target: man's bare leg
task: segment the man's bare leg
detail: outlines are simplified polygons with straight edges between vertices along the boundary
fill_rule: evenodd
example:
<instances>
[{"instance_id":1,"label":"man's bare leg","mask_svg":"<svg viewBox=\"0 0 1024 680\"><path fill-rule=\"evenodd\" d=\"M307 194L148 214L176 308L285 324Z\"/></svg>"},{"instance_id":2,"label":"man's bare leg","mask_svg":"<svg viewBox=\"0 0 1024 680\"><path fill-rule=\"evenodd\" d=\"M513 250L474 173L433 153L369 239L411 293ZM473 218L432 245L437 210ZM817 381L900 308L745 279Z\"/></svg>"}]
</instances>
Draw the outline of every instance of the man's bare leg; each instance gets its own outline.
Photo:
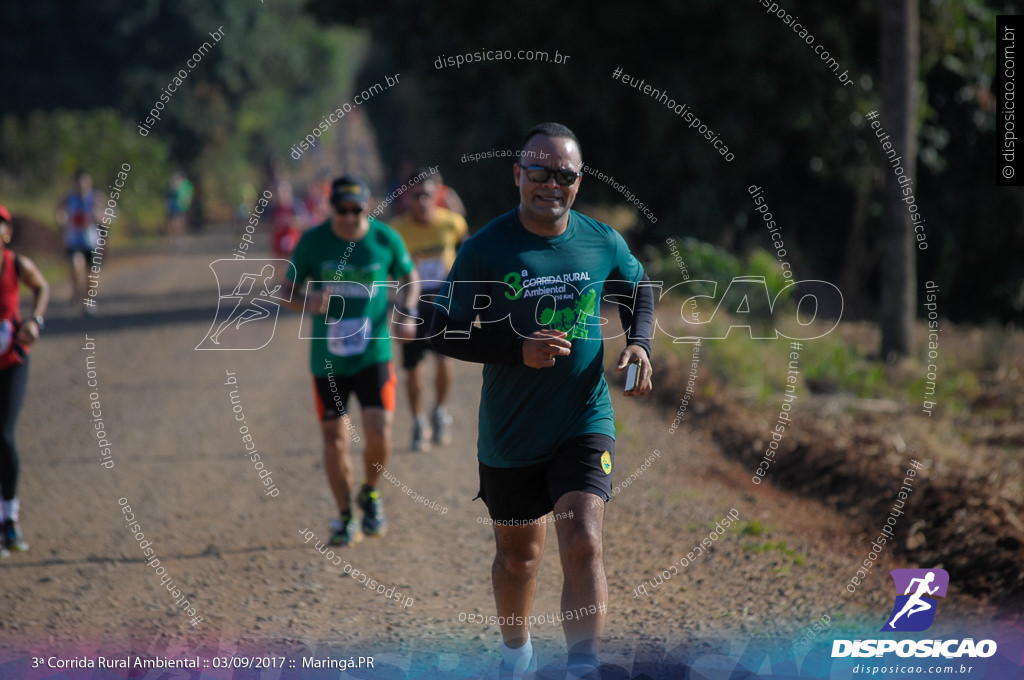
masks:
<instances>
[{"instance_id":1,"label":"man's bare leg","mask_svg":"<svg viewBox=\"0 0 1024 680\"><path fill-rule=\"evenodd\" d=\"M596 656L599 652L608 599L608 590L603 561L603 526L604 504L595 494L581 491L573 491L563 495L555 504L554 513L559 518L555 522L564 579L561 603L564 616L573 611L572 620L566 615L563 625L571 666L575 655ZM596 613L590 614L590 606L596 607ZM562 517L570 512L572 517Z\"/></svg>"},{"instance_id":2,"label":"man's bare leg","mask_svg":"<svg viewBox=\"0 0 1024 680\"><path fill-rule=\"evenodd\" d=\"M350 510L350 492L353 475L353 471L349 452L348 419L347 415L340 418L321 422L322 433L324 440L324 464L328 483L336 502L339 513Z\"/></svg>"},{"instance_id":3,"label":"man's bare leg","mask_svg":"<svg viewBox=\"0 0 1024 680\"><path fill-rule=\"evenodd\" d=\"M504 643L510 648L517 648L526 643L529 630L528 622L536 589L536 579L544 547L546 528L544 522L522 526L494 526L496 553L492 568L492 578L497 614L503 621L500 626Z\"/></svg>"},{"instance_id":4,"label":"man's bare leg","mask_svg":"<svg viewBox=\"0 0 1024 680\"><path fill-rule=\"evenodd\" d=\"M393 413L383 408L363 408L363 422L366 438L366 446L364 456L364 468L366 481L369 486L376 488L383 473L383 468L389 464L392 448L392 431Z\"/></svg>"}]
</instances>

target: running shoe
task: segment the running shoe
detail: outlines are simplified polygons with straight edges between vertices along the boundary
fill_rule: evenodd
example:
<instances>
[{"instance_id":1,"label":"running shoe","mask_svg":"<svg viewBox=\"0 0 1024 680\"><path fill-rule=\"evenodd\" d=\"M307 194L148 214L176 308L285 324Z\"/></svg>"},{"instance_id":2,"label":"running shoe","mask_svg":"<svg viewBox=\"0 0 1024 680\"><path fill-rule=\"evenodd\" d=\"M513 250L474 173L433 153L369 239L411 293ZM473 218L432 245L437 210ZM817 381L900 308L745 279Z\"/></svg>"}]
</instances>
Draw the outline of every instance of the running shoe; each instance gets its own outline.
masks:
<instances>
[{"instance_id":1,"label":"running shoe","mask_svg":"<svg viewBox=\"0 0 1024 680\"><path fill-rule=\"evenodd\" d=\"M357 497L357 502L363 513L362 527L363 533L369 536L383 536L387 529L387 524L383 509L380 491L372 489L364 483Z\"/></svg>"},{"instance_id":2,"label":"running shoe","mask_svg":"<svg viewBox=\"0 0 1024 680\"><path fill-rule=\"evenodd\" d=\"M329 543L332 546L348 546L357 544L362 540L363 536L360 531L358 523L350 511L331 521L332 534Z\"/></svg>"},{"instance_id":3,"label":"running shoe","mask_svg":"<svg viewBox=\"0 0 1024 680\"><path fill-rule=\"evenodd\" d=\"M421 415L416 417L413 425L412 440L410 448L414 451L418 451L422 452L430 450L429 436L429 428L425 417Z\"/></svg>"},{"instance_id":4,"label":"running shoe","mask_svg":"<svg viewBox=\"0 0 1024 680\"><path fill-rule=\"evenodd\" d=\"M597 655L579 653L581 654L569 654L567 665L567 678L573 680L600 680L601 676L600 669L600 662Z\"/></svg>"},{"instance_id":5,"label":"running shoe","mask_svg":"<svg viewBox=\"0 0 1024 680\"><path fill-rule=\"evenodd\" d=\"M509 668L505 665L504 661L500 662L498 674L499 680L531 680L536 677L537 665L537 652L534 650L528 662L521 662L517 664L515 668Z\"/></svg>"},{"instance_id":6,"label":"running shoe","mask_svg":"<svg viewBox=\"0 0 1024 680\"><path fill-rule=\"evenodd\" d=\"M9 519L3 522L2 529L3 548L9 551L26 551L30 548L24 540L18 523L11 519Z\"/></svg>"},{"instance_id":7,"label":"running shoe","mask_svg":"<svg viewBox=\"0 0 1024 680\"><path fill-rule=\"evenodd\" d=\"M451 435L450 431L452 422L451 416L443 405L439 405L434 408L432 415L433 434L432 439L434 444L441 445L448 445L451 441Z\"/></svg>"}]
</instances>

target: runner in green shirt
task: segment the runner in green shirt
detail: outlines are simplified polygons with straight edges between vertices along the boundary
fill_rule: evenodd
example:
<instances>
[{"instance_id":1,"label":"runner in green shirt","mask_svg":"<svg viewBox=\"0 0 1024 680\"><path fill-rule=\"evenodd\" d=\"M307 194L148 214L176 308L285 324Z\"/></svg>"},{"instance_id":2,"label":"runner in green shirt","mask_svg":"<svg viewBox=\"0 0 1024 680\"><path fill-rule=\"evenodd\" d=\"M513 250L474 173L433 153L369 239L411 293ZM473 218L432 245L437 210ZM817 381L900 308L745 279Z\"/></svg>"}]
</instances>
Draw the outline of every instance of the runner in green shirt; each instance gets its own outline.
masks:
<instances>
[{"instance_id":1,"label":"runner in green shirt","mask_svg":"<svg viewBox=\"0 0 1024 680\"><path fill-rule=\"evenodd\" d=\"M597 672L599 647L608 596L602 557L603 504L610 499L614 446L614 418L602 364L603 347L600 302L605 292L631 299L618 307L627 339L616 369L638 364L639 380L626 396L646 395L651 389L650 337L653 318L653 294L640 264L614 229L571 210L580 183L581 151L575 135L565 126L548 122L532 129L524 140L522 161L512 168L520 199L518 208L492 221L464 244L457 257L444 296L437 299L429 333L436 349L455 358L484 363L478 443L480 494L494 523L496 554L491 575L503 641L502 677L521 677L537 667L528 627L538 568L545 543L546 523L537 520L553 510L564 577L562 600L570 677L590 677Z\"/></svg>"},{"instance_id":2,"label":"runner in green shirt","mask_svg":"<svg viewBox=\"0 0 1024 680\"><path fill-rule=\"evenodd\" d=\"M369 219L366 211L370 195L367 185L359 178L344 176L332 182L330 220L304 233L292 255L295 279L287 280L292 289L284 293L290 308L312 312L312 325L303 320L303 337L312 337L310 368L313 374L314 396L324 440L325 471L341 517L332 526L331 545L348 545L360 541L363 534L379 536L387 531L377 483L390 458L396 380L391 360L391 337L404 341L414 337L414 325L393 322L387 299L388 291L398 285L398 306L406 312L414 310L419 296L418 275L400 236L384 223ZM350 491L354 475L349 453L350 441L360 441L347 412L349 394L354 392L361 405L366 446L364 454L365 480L356 499L363 513L362 534L350 508Z\"/></svg>"}]
</instances>

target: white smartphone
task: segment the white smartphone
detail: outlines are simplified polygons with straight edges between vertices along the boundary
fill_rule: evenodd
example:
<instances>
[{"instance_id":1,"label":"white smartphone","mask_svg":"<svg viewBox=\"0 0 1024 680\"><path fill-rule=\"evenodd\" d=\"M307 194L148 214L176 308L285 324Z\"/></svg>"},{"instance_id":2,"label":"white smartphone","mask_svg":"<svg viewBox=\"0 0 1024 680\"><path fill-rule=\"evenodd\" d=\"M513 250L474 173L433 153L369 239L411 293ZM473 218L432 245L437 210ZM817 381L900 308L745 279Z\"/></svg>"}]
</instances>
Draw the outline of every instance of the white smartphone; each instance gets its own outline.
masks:
<instances>
[{"instance_id":1,"label":"white smartphone","mask_svg":"<svg viewBox=\"0 0 1024 680\"><path fill-rule=\"evenodd\" d=\"M638 382L639 372L639 365L636 363L630 363L627 368L626 381L624 391L628 392L636 388Z\"/></svg>"}]
</instances>

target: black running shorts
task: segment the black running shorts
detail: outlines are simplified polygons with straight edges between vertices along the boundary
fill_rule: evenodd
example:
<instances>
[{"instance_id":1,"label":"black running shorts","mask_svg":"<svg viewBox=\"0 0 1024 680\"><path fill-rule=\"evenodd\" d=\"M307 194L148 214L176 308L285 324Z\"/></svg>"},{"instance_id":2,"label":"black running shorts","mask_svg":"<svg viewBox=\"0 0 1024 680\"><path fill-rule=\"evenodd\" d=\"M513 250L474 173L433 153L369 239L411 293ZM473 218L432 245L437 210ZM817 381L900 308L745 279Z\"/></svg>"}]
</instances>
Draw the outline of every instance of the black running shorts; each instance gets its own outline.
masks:
<instances>
[{"instance_id":1,"label":"black running shorts","mask_svg":"<svg viewBox=\"0 0 1024 680\"><path fill-rule=\"evenodd\" d=\"M506 522L517 520L523 522L537 519L552 511L558 498L571 491L582 491L594 494L608 501L611 493L611 475L614 459L614 438L600 434L585 434L570 439L564 442L549 461L521 468L498 468L479 463L480 488L479 495L486 505L492 520Z\"/></svg>"},{"instance_id":2,"label":"black running shorts","mask_svg":"<svg viewBox=\"0 0 1024 680\"><path fill-rule=\"evenodd\" d=\"M427 352L433 351L430 342L426 338L427 333L433 313L433 305L420 299L417 314L424 322L416 326L416 339L401 344L403 358L402 365L404 370L413 370L424 359Z\"/></svg>"},{"instance_id":3,"label":"black running shorts","mask_svg":"<svg viewBox=\"0 0 1024 680\"><path fill-rule=\"evenodd\" d=\"M340 418L343 414L347 413L349 396L353 391L363 408L382 408L393 413L395 405L396 380L391 361L374 365L352 376L313 376L315 404L319 420L326 421Z\"/></svg>"}]
</instances>

